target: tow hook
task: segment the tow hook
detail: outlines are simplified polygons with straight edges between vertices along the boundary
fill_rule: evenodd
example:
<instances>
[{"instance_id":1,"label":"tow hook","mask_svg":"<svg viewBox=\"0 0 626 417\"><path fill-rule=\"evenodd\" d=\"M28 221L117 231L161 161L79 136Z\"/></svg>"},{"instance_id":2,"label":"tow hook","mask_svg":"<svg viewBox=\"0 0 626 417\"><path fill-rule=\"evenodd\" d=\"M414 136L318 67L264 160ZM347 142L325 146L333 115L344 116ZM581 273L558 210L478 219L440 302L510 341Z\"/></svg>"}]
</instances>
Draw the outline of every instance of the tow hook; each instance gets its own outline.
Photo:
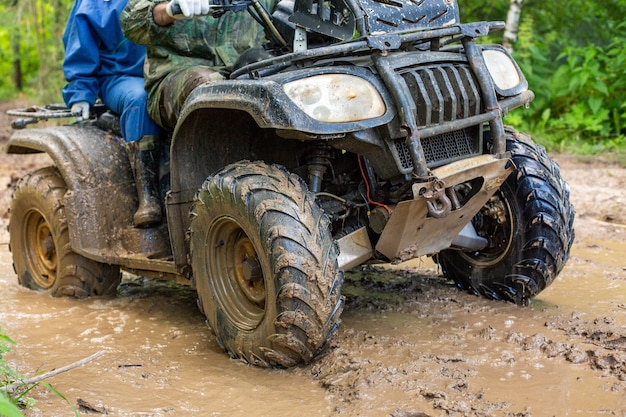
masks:
<instances>
[{"instance_id":1,"label":"tow hook","mask_svg":"<svg viewBox=\"0 0 626 417\"><path fill-rule=\"evenodd\" d=\"M444 181L437 179L430 183L433 185L429 188L422 188L419 193L421 197L425 197L429 215L434 218L442 218L448 215L452 209L452 201L448 196ZM457 200L453 190L449 190L452 192L454 200Z\"/></svg>"}]
</instances>

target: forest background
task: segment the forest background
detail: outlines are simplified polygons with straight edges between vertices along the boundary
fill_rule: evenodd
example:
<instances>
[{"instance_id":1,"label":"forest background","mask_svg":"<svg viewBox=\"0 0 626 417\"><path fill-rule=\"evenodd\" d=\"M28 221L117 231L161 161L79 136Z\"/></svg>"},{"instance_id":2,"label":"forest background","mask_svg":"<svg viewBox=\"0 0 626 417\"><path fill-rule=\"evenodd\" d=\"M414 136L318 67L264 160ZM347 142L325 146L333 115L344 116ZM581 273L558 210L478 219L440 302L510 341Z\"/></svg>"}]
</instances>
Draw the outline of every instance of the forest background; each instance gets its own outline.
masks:
<instances>
[{"instance_id":1,"label":"forest background","mask_svg":"<svg viewBox=\"0 0 626 417\"><path fill-rule=\"evenodd\" d=\"M491 20L505 21L510 8L522 6L516 38L510 45L536 97L529 109L517 109L507 116L506 122L532 134L536 140L552 151L586 154L610 153L626 160L626 0L605 0L601 1L575 0L562 1L558 0L458 0L462 22ZM62 102L60 91L65 82L61 68L64 52L61 38L73 0L4 0L0 10L0 101L12 100L21 96L40 104L57 103ZM485 42L502 43L503 32L490 36Z\"/></svg>"}]
</instances>

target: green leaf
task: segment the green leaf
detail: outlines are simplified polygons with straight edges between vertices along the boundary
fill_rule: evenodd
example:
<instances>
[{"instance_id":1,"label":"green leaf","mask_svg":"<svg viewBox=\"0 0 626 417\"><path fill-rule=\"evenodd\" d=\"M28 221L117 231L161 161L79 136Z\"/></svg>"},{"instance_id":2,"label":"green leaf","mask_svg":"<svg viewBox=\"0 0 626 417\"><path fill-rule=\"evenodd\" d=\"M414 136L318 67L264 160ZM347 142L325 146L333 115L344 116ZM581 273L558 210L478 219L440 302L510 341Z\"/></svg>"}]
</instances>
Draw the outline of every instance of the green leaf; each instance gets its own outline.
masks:
<instances>
[{"instance_id":1,"label":"green leaf","mask_svg":"<svg viewBox=\"0 0 626 417\"><path fill-rule=\"evenodd\" d=\"M3 334L0 334L0 341L7 342L5 343L11 344L15 344L15 342L9 337Z\"/></svg>"},{"instance_id":2,"label":"green leaf","mask_svg":"<svg viewBox=\"0 0 626 417\"><path fill-rule=\"evenodd\" d=\"M608 87L607 86L603 81L597 80L596 81L594 84L594 89L599 92L607 96L609 95Z\"/></svg>"},{"instance_id":3,"label":"green leaf","mask_svg":"<svg viewBox=\"0 0 626 417\"><path fill-rule=\"evenodd\" d=\"M602 98L596 97L590 97L587 102L593 114L597 114L600 110L602 107L604 102Z\"/></svg>"},{"instance_id":4,"label":"green leaf","mask_svg":"<svg viewBox=\"0 0 626 417\"><path fill-rule=\"evenodd\" d=\"M18 402L23 401L27 401L27 399L26 395L38 385L39 384L35 384L28 386L25 384L23 384L21 389L23 389L18 396L14 397L14 399Z\"/></svg>"},{"instance_id":5,"label":"green leaf","mask_svg":"<svg viewBox=\"0 0 626 417\"><path fill-rule=\"evenodd\" d=\"M593 61L597 54L597 51L592 47L594 46L590 46L586 48L584 58L585 64L589 64L589 63L593 62Z\"/></svg>"},{"instance_id":6,"label":"green leaf","mask_svg":"<svg viewBox=\"0 0 626 417\"><path fill-rule=\"evenodd\" d=\"M17 406L11 402L8 398L3 395L5 394L0 394L0 416L13 417L24 417Z\"/></svg>"}]
</instances>

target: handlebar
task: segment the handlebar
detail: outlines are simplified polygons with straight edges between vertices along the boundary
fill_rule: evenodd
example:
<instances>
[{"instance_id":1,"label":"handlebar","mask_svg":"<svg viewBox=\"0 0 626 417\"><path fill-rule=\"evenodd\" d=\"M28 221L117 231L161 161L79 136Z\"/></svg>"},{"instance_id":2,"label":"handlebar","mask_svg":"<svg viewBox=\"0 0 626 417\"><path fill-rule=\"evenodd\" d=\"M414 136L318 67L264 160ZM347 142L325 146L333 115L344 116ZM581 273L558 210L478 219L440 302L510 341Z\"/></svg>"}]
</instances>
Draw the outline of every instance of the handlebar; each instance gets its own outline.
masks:
<instances>
[{"instance_id":1,"label":"handlebar","mask_svg":"<svg viewBox=\"0 0 626 417\"><path fill-rule=\"evenodd\" d=\"M6 110L7 115L21 118L11 121L11 127L17 130L25 128L27 125L36 123L40 121L48 121L49 119L53 119L77 117L81 116L81 112L72 112L71 109L62 104L51 104L43 106L32 106L27 108ZM101 103L96 103L93 107L92 115L95 117L103 113L108 109Z\"/></svg>"},{"instance_id":2,"label":"handlebar","mask_svg":"<svg viewBox=\"0 0 626 417\"><path fill-rule=\"evenodd\" d=\"M215 17L217 17L228 11L237 12L247 10L255 20L264 27L271 38L281 46L286 46L287 42L279 32L273 22L270 14L258 0L209 0L210 13ZM171 16L177 19L184 18L179 4L170 2L167 7L166 12Z\"/></svg>"}]
</instances>

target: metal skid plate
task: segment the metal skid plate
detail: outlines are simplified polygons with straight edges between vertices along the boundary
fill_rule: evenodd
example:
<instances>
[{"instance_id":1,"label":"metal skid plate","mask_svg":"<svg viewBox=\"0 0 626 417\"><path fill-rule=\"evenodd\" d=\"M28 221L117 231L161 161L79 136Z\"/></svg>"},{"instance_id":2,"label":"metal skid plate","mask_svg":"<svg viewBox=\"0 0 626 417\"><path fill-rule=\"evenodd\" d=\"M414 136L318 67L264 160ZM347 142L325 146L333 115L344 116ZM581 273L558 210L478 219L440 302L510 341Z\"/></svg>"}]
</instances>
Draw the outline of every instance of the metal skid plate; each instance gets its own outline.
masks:
<instances>
[{"instance_id":1,"label":"metal skid plate","mask_svg":"<svg viewBox=\"0 0 626 417\"><path fill-rule=\"evenodd\" d=\"M340 249L340 254L338 258L338 264L340 269L347 270L359 265L371 258L373 254L373 251L366 227L363 227L338 240L338 244Z\"/></svg>"},{"instance_id":2,"label":"metal skid plate","mask_svg":"<svg viewBox=\"0 0 626 417\"><path fill-rule=\"evenodd\" d=\"M492 155L482 155L452 163L440 168L433 170L433 175L444 182L446 187L451 187L478 178L483 177L482 186L474 196L460 208L452 211L444 217L438 218L430 216L426 199L419 196L416 190L420 188L420 184L414 184L414 193L417 197L412 200L402 202L397 205L376 246L376 250L394 262L401 262L421 256L433 254L450 247L460 231L464 228L500 187L514 169L514 164L507 158L499 159Z\"/></svg>"}]
</instances>

